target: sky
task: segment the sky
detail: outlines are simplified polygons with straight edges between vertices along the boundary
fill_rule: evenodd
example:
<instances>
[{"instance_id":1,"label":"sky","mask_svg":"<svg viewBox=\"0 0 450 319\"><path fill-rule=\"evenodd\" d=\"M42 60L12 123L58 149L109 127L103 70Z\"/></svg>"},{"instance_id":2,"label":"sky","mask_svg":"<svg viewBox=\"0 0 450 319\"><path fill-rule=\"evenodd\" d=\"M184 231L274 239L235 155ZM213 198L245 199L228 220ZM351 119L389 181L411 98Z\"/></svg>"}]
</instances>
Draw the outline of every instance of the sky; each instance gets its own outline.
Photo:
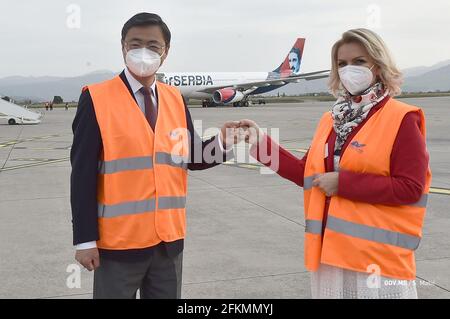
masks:
<instances>
[{"instance_id":1,"label":"sky","mask_svg":"<svg viewBox=\"0 0 450 319\"><path fill-rule=\"evenodd\" d=\"M331 47L347 29L360 27L371 28L385 40L400 68L427 66L450 59L450 0L414 0L406 1L381 0L377 1L353 0L339 1L309 0L231 0L223 1L201 0L132 0L128 1L110 0L38 0L0 0L0 44L0 77L15 76L57 76L72 77L100 70L119 71L124 68L120 44L120 34L123 24L134 14L145 11L159 14L168 25L172 33L172 41L169 56L161 70L167 72L202 71L272 71L282 62L297 37L305 37L306 41L301 72L329 69Z\"/></svg>"}]
</instances>

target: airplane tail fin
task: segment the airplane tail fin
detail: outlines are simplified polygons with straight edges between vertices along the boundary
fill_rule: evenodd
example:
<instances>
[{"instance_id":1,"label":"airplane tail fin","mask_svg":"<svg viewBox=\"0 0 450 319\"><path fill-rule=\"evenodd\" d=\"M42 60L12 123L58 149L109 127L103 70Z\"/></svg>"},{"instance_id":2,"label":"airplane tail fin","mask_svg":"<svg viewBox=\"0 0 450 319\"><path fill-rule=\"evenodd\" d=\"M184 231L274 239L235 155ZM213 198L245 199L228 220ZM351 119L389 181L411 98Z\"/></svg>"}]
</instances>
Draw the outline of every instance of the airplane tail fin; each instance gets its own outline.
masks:
<instances>
[{"instance_id":1,"label":"airplane tail fin","mask_svg":"<svg viewBox=\"0 0 450 319\"><path fill-rule=\"evenodd\" d=\"M305 38L298 38L286 57L280 66L272 72L280 74L281 77L287 77L292 75L296 75L300 73L300 69L305 42Z\"/></svg>"}]
</instances>

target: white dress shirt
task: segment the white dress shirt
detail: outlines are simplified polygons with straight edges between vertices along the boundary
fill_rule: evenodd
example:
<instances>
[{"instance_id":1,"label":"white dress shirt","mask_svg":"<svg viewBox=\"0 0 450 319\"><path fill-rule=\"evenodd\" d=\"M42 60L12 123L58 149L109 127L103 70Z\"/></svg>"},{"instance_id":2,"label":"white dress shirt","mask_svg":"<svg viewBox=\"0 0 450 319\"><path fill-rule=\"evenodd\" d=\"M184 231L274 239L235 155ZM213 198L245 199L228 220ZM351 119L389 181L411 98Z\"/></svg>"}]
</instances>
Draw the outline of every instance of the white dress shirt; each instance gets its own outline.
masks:
<instances>
[{"instance_id":1,"label":"white dress shirt","mask_svg":"<svg viewBox=\"0 0 450 319\"><path fill-rule=\"evenodd\" d=\"M128 68L125 68L124 73L133 93L138 104L143 113L145 114L145 105L144 96L140 90L143 86L139 81L135 79L131 73L129 72ZM158 107L158 103L156 93L156 77L153 83L150 87L151 96L153 104L156 108Z\"/></svg>"},{"instance_id":2,"label":"white dress shirt","mask_svg":"<svg viewBox=\"0 0 450 319\"><path fill-rule=\"evenodd\" d=\"M134 78L132 74L129 72L128 68L125 68L124 73L132 91L141 110L145 115L145 106L144 95L139 91L143 86L138 80ZM78 244L76 246L76 250L81 250L97 248L96 241L87 242ZM156 92L156 79L150 87L152 101L156 108L158 107L158 104ZM219 145L222 152L224 151L223 147L222 138L220 132L218 137L219 141ZM232 150L232 148L226 150L228 152Z\"/></svg>"}]
</instances>

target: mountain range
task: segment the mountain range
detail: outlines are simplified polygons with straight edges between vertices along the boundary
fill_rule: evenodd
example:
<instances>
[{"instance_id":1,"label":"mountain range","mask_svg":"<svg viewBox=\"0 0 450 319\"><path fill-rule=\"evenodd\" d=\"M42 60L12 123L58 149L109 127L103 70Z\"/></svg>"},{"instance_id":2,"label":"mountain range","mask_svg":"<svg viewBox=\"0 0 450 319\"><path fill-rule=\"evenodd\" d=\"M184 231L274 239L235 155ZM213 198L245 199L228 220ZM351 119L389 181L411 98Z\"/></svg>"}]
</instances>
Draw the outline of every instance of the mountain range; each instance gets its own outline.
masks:
<instances>
[{"instance_id":1,"label":"mountain range","mask_svg":"<svg viewBox=\"0 0 450 319\"><path fill-rule=\"evenodd\" d=\"M111 78L117 73L107 70L102 70L75 77L54 77L50 76L34 77L12 76L0 79L0 96L9 96L18 101L29 100L40 102L50 100L57 95L62 97L66 101L77 101L83 86L89 84L103 81ZM402 70L404 77L404 83L401 89L405 92L450 91L450 59L430 66L421 66ZM299 83L289 84L277 90L267 93L270 95L278 94L295 95L312 93L327 92L327 79L321 79L312 81L303 81Z\"/></svg>"}]
</instances>

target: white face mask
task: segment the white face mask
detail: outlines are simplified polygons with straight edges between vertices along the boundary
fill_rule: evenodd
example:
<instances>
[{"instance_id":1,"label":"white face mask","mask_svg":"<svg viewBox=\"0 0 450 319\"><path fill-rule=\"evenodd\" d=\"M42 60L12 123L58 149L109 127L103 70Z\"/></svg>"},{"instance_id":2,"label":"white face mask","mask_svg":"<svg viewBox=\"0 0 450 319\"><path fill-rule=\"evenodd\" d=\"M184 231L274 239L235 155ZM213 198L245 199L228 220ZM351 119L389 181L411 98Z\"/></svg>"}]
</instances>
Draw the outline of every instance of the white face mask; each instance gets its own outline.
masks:
<instances>
[{"instance_id":1,"label":"white face mask","mask_svg":"<svg viewBox=\"0 0 450 319\"><path fill-rule=\"evenodd\" d=\"M368 88L372 83L373 79L373 75L371 71L374 66L374 64L370 69L364 66L347 65L338 69L339 76L341 81L346 90L353 95L357 95L357 94L362 92Z\"/></svg>"},{"instance_id":2,"label":"white face mask","mask_svg":"<svg viewBox=\"0 0 450 319\"><path fill-rule=\"evenodd\" d=\"M133 49L128 51L126 55L126 64L130 71L136 75L141 77L145 77L150 76L156 73L159 68L161 64L161 56L157 53L146 48L142 48L138 49Z\"/></svg>"}]
</instances>

